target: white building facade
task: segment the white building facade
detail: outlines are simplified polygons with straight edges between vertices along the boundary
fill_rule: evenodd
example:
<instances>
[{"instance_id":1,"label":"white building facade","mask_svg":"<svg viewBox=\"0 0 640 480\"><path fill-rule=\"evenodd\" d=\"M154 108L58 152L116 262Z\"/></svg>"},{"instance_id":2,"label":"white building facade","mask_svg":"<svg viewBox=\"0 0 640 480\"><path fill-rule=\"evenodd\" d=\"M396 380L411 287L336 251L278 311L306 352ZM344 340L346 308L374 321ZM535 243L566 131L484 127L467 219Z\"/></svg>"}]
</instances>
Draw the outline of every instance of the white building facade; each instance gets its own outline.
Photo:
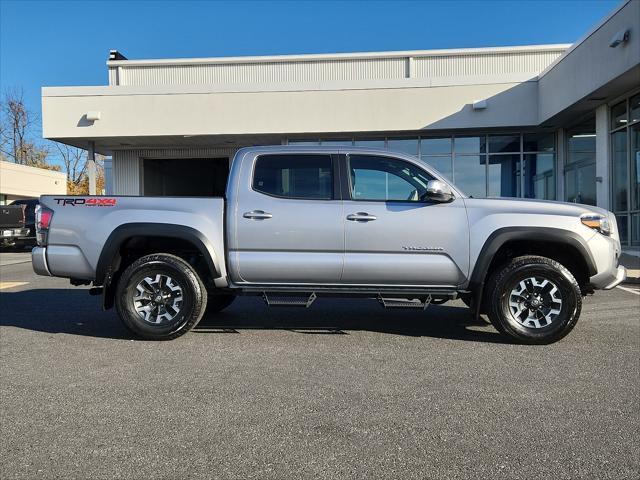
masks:
<instances>
[{"instance_id":1,"label":"white building facade","mask_svg":"<svg viewBox=\"0 0 640 480\"><path fill-rule=\"evenodd\" d=\"M434 166L472 196L506 196L571 201L598 205L616 212L626 245L640 245L640 0L628 0L574 45L560 45L352 54L148 60L129 60L115 51L107 63L110 85L95 87L44 87L42 92L44 137L112 156L112 183L106 189L120 195L217 195L223 193L230 159L241 146L268 144L301 144L367 145L411 153Z\"/></svg>"},{"instance_id":2,"label":"white building facade","mask_svg":"<svg viewBox=\"0 0 640 480\"><path fill-rule=\"evenodd\" d=\"M8 204L15 200L38 198L40 195L51 194L66 195L67 191L67 179L65 174L61 172L17 164L13 162L4 161L0 161L0 205Z\"/></svg>"}]
</instances>

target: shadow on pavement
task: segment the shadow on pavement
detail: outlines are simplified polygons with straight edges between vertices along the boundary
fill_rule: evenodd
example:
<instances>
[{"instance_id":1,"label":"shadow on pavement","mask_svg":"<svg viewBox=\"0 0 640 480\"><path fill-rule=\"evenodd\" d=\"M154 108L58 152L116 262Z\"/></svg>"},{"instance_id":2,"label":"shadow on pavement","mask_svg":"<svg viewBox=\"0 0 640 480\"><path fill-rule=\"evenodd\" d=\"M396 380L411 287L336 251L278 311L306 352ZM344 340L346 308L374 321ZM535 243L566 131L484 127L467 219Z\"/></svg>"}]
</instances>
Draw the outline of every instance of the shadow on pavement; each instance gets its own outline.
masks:
<instances>
[{"instance_id":1,"label":"shadow on pavement","mask_svg":"<svg viewBox=\"0 0 640 480\"><path fill-rule=\"evenodd\" d=\"M239 333L243 330L254 329L278 329L296 332L301 334L336 335L348 335L349 331L367 331L388 334L496 343L509 343L483 320L474 321L468 309L461 306L430 306L426 312L421 310L384 310L373 300L320 298L310 309L286 308L267 308L259 299L252 297L240 297L232 306L220 313L206 314L193 332L198 333ZM0 297L0 325L9 326L49 333L58 333L115 339L135 339L121 323L114 309L106 312L100 310L100 298L89 296L85 289L37 289L14 292L1 292Z\"/></svg>"}]
</instances>

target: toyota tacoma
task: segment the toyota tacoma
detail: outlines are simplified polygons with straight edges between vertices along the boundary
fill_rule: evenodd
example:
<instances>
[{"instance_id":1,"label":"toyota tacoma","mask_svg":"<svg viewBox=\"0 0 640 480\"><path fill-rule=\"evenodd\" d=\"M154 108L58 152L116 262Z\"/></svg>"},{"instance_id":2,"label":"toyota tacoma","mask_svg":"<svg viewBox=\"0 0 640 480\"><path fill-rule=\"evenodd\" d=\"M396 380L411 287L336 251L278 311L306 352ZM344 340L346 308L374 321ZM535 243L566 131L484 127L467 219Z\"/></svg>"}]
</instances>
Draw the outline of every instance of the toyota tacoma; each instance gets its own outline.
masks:
<instances>
[{"instance_id":1,"label":"toyota tacoma","mask_svg":"<svg viewBox=\"0 0 640 480\"><path fill-rule=\"evenodd\" d=\"M115 307L125 326L142 339L174 339L193 328L206 312L219 312L240 295L260 295L268 306L309 307L318 296L345 296L373 298L386 308L422 308L459 297L476 316L485 314L498 331L521 343L544 344L559 340L572 330L579 318L583 297L597 289L612 289L626 278L625 268L618 265L620 243L614 214L593 206L557 202L503 198L470 198L430 167L412 156L365 148L276 146L242 148L234 156L224 197L42 196L37 212L37 247L32 250L32 265L37 274L69 278L73 285L93 285L89 292L102 295L103 308Z\"/></svg>"}]
</instances>

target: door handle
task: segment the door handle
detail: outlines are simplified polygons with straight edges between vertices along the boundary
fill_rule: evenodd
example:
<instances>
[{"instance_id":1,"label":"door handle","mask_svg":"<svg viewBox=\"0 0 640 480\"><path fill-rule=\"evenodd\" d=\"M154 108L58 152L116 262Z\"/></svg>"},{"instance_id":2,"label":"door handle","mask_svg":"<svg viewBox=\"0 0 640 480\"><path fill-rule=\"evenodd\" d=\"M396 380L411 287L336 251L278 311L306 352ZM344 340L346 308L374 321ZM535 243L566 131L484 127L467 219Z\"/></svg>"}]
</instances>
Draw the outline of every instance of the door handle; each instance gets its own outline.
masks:
<instances>
[{"instance_id":1,"label":"door handle","mask_svg":"<svg viewBox=\"0 0 640 480\"><path fill-rule=\"evenodd\" d=\"M245 212L243 215L244 218L251 219L261 220L268 219L272 218L272 214L265 212L261 210L253 210L255 211Z\"/></svg>"},{"instance_id":2,"label":"door handle","mask_svg":"<svg viewBox=\"0 0 640 480\"><path fill-rule=\"evenodd\" d=\"M373 221L377 219L377 217L373 215L371 215L365 212L356 212L358 213L346 215L347 220L354 221L362 222L366 222Z\"/></svg>"}]
</instances>

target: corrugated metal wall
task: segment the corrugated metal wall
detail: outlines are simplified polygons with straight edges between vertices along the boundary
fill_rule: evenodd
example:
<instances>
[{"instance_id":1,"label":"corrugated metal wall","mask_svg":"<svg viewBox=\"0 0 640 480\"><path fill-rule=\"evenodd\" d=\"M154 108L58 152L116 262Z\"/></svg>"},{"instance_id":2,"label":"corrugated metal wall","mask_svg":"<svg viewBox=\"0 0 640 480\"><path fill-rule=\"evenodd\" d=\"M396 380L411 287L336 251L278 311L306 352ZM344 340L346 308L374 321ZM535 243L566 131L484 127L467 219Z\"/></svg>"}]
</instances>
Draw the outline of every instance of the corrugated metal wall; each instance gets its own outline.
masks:
<instances>
[{"instance_id":1,"label":"corrugated metal wall","mask_svg":"<svg viewBox=\"0 0 640 480\"><path fill-rule=\"evenodd\" d=\"M226 147L196 147L192 148L164 148L150 149L118 150L113 152L113 194L118 195L141 195L141 176L142 164L141 159L148 158L212 158L227 157L232 158L237 150L235 147L230 148Z\"/></svg>"},{"instance_id":2,"label":"corrugated metal wall","mask_svg":"<svg viewBox=\"0 0 640 480\"><path fill-rule=\"evenodd\" d=\"M513 73L529 73L535 75L543 70L560 56L562 52L554 51L537 51L524 53L506 53L458 56L420 57L415 59L415 77L420 78L497 75Z\"/></svg>"},{"instance_id":3,"label":"corrugated metal wall","mask_svg":"<svg viewBox=\"0 0 640 480\"><path fill-rule=\"evenodd\" d=\"M207 62L203 63L169 64L160 62L154 65L141 65L131 62L109 67L109 85L145 86L150 85L184 85L261 84L379 79L426 78L495 75L510 73L530 73L534 75L542 71L563 53L563 49L554 49L511 52L464 53L446 55L434 55L338 59L302 60L279 60L241 63Z\"/></svg>"},{"instance_id":4,"label":"corrugated metal wall","mask_svg":"<svg viewBox=\"0 0 640 480\"><path fill-rule=\"evenodd\" d=\"M387 79L405 78L406 62L403 58L360 59L345 61L320 61L261 63L172 65L142 66L131 65L121 68L120 85L172 85L235 84L253 84L368 79L372 78Z\"/></svg>"}]
</instances>

